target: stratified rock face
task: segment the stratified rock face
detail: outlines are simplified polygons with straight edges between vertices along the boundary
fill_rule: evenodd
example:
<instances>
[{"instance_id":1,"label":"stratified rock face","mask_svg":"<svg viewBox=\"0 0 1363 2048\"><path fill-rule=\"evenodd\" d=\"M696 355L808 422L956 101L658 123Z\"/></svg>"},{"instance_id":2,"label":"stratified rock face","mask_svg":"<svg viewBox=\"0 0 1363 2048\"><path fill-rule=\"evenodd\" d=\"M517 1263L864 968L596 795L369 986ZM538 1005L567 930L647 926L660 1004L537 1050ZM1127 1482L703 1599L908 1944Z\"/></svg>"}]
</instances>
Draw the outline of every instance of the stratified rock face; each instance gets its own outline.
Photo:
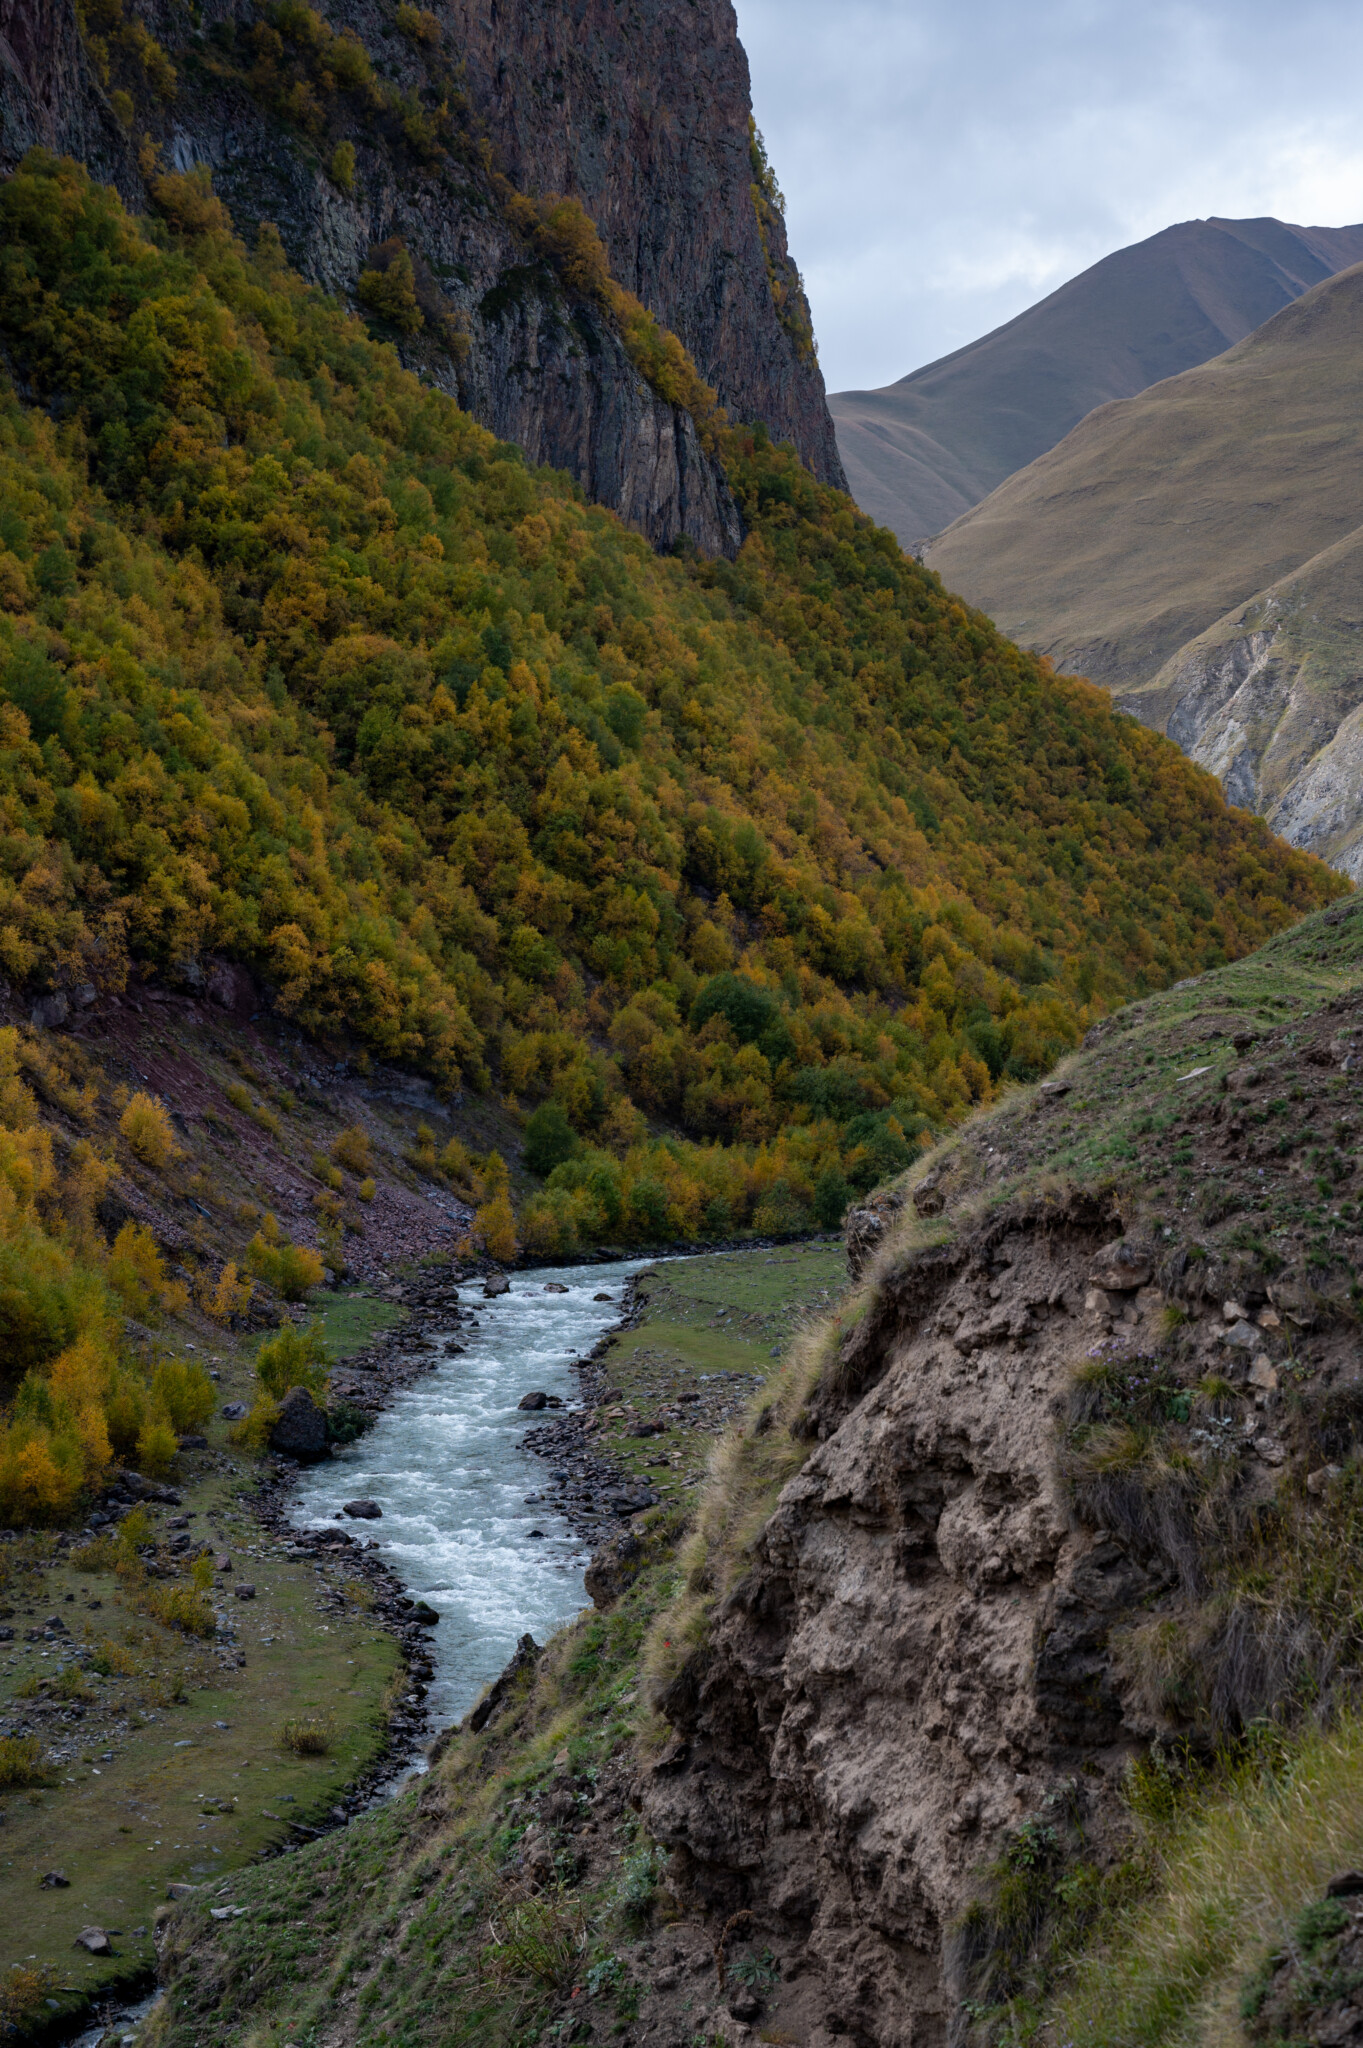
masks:
<instances>
[{"instance_id":1,"label":"stratified rock face","mask_svg":"<svg viewBox=\"0 0 1363 2048\"><path fill-rule=\"evenodd\" d=\"M1358 882L1363 876L1363 661L1359 649L1363 622L1363 529L1359 529L1230 613L1177 652L1150 682L1119 697L1120 707L1161 728L1196 761L1218 776L1230 801L1261 814L1291 844L1315 853Z\"/></svg>"},{"instance_id":2,"label":"stratified rock face","mask_svg":"<svg viewBox=\"0 0 1363 2048\"><path fill-rule=\"evenodd\" d=\"M530 193L560 192L579 198L606 242L614 276L681 338L735 420L765 422L777 440L790 440L817 477L846 488L818 364L782 325L771 295L752 196L748 134L750 78L731 0L523 0L509 7L492 0L450 0L473 96L517 186ZM787 256L780 219L770 228L778 266Z\"/></svg>"},{"instance_id":3,"label":"stratified rock face","mask_svg":"<svg viewBox=\"0 0 1363 2048\"><path fill-rule=\"evenodd\" d=\"M888 1282L827 1380L816 1419L822 1441L782 1495L745 1576L730 1593L707 1640L661 1702L677 1733L643 1788L648 1830L679 1853L681 1883L713 1911L756 1910L804 1942L811 2039L844 2035L885 2048L943 2040L963 1994L950 1930L1003 1841L1064 1780L1092 1843L1105 1837L1115 1803L1107 1789L1131 1740L1105 1649L1110 1622L1160 1583L1117 1542L1076 1524L1053 1466L1053 1408L1088 1345L1084 1304L1094 1257L1113 1241L1116 1219L1103 1198L1076 1198L1068 1207L1002 1210L971 1237L920 1255Z\"/></svg>"},{"instance_id":4,"label":"stratified rock face","mask_svg":"<svg viewBox=\"0 0 1363 2048\"><path fill-rule=\"evenodd\" d=\"M404 360L532 461L562 468L658 547L686 538L707 554L736 554L743 528L721 467L703 448L690 414L661 398L630 359L615 327L592 300L572 293L510 226L495 178L498 167L531 196L564 191L596 218L618 280L680 336L736 421L764 423L776 439L790 440L820 478L844 483L816 358L783 323L772 295L750 182L748 73L729 0L656 0L644 7L603 0L584 10L553 0L507 10L454 0L439 13L440 46L399 34L375 0L333 0L324 11L331 30L357 35L382 78L416 106L446 94L452 67L463 67L486 150L465 148L441 162L407 148L395 120L360 118L347 136L357 155L349 190L329 172L336 135L297 127L252 87L257 13L248 0L207 0L196 19L161 0L127 0L168 53L178 73L173 101L138 103L135 129L159 145L165 166L183 171L205 163L248 240L269 220L302 273L349 302L373 249L399 239L413 256L426 305L440 310L416 336L392 336ZM132 150L84 56L70 0L0 0L0 170L11 168L34 142L83 159L139 209L146 204ZM784 228L774 213L768 233L774 263L785 270Z\"/></svg>"},{"instance_id":5,"label":"stratified rock face","mask_svg":"<svg viewBox=\"0 0 1363 2048\"><path fill-rule=\"evenodd\" d=\"M0 0L0 175L11 171L28 149L38 146L87 162L93 174L129 191L136 178L132 155L87 62L70 0Z\"/></svg>"}]
</instances>

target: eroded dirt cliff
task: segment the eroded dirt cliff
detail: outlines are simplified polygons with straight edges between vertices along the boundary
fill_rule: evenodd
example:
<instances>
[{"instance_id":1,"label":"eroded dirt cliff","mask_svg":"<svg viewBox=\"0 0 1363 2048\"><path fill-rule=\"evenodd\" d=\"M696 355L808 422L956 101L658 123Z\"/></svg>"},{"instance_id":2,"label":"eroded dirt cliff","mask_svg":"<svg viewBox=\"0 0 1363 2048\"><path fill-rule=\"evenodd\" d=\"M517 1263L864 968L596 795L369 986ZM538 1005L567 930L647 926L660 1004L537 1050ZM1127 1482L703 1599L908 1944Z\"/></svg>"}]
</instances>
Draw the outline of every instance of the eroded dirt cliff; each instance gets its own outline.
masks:
<instances>
[{"instance_id":1,"label":"eroded dirt cliff","mask_svg":"<svg viewBox=\"0 0 1363 2048\"><path fill-rule=\"evenodd\" d=\"M1363 1005L1352 987L1307 1017L1290 973L1264 983L1248 964L1221 977L1219 1013L1195 986L1100 1026L1086 1060L1038 1092L980 1120L918 1175L905 1204L883 1203L864 1291L836 1322L790 1434L814 1445L746 1546L711 1536L690 1586L713 1606L698 1644L657 1699L673 1738L639 1780L645 1826L672 1851L680 1896L718 1927L735 1913L770 1941L784 1981L766 1995L766 2018L810 2048L848 2037L874 2048L965 2039L1002 1981L992 1895L1034 1853L1099 1872L1117 1867L1132 1838L1124 1777L1152 1743L1205 1742L1337 1696L1343 1654L1289 1596L1237 1605L1231 1561L1266 1532L1290 1550L1294 1514L1312 1516L1310 1545L1327 1544L1331 1493L1356 1433L1357 1348L1345 1294L1357 1257L1351 1201L1355 1049L1363 1040ZM877 1230L864 1212L853 1219L854 1267ZM1021 1947L1042 1951L1043 1908ZM716 1483L739 1491L742 1457Z\"/></svg>"},{"instance_id":2,"label":"eroded dirt cliff","mask_svg":"<svg viewBox=\"0 0 1363 2048\"><path fill-rule=\"evenodd\" d=\"M1094 1258L1120 1225L1110 1203L1082 1198L1063 1207L1015 1205L885 1283L868 1317L847 1340L810 1416L822 1440L782 1498L702 1650L662 1699L677 1736L652 1771L643 1809L650 1831L680 1854L686 1886L717 1912L756 1907L803 1941L797 1959L807 1994L783 2006L783 2021L803 2020L810 2043L838 2033L883 2045L943 2040L965 1988L953 1966L951 1928L977 1887L980 1858L1085 1765L1079 1796L1102 1827L1101 1797L1132 1748L1103 1654L1108 1618L1158 1583L1121 1548L1077 1523L1054 1466L1054 1427L1078 1353L1102 1334L1086 1302ZM1158 1313L1158 1290L1148 1290L1140 1319Z\"/></svg>"}]
</instances>

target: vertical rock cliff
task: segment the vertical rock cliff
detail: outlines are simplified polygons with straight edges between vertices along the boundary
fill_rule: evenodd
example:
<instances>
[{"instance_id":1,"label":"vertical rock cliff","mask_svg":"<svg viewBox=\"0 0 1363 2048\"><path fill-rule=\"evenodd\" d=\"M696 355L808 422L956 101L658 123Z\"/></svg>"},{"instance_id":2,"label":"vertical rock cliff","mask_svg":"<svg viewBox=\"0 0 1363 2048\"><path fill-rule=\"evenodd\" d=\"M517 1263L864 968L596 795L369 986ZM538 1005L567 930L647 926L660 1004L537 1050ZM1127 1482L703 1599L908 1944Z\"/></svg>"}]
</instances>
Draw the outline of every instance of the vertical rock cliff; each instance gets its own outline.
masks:
<instances>
[{"instance_id":1,"label":"vertical rock cliff","mask_svg":"<svg viewBox=\"0 0 1363 2048\"><path fill-rule=\"evenodd\" d=\"M489 0L450 0L437 13L375 0L334 0L323 16L290 0L211 0L192 16L162 0L95 0L80 30L70 0L5 0L0 12L0 170L35 143L79 157L141 207L160 170L207 168L243 234L273 222L293 263L323 287L366 308L408 364L451 391L484 424L535 462L562 468L660 547L684 537L707 553L736 552L742 527L720 465L707 450L691 411L568 262L552 260L515 211L516 197L569 196L597 223L614 279L683 342L730 415L792 442L822 480L844 481L782 218L755 192L747 69L729 0L573 7L556 0L501 9ZM396 260L402 296L372 289Z\"/></svg>"},{"instance_id":2,"label":"vertical rock cliff","mask_svg":"<svg viewBox=\"0 0 1363 2048\"><path fill-rule=\"evenodd\" d=\"M471 91L514 181L527 192L563 192L578 197L606 240L614 275L680 337L734 419L764 421L776 438L791 441L819 479L846 487L817 359L783 320L772 296L765 263L780 273L791 270L781 216L767 219L765 253L752 191L754 172L749 143L750 79L731 0L650 0L644 5L604 0L569 8L560 0L527 0L509 7L490 0L450 0Z\"/></svg>"}]
</instances>

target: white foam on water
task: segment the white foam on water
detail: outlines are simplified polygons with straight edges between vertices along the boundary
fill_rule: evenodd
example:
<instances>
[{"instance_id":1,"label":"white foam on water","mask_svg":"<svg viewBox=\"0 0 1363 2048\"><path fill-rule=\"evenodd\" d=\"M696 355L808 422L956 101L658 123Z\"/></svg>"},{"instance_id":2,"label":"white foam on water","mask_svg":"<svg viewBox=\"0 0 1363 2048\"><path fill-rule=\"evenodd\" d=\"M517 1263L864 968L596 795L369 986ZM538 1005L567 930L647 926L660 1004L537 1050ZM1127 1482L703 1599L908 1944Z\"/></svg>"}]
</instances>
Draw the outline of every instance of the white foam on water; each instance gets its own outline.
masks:
<instances>
[{"instance_id":1,"label":"white foam on water","mask_svg":"<svg viewBox=\"0 0 1363 2048\"><path fill-rule=\"evenodd\" d=\"M587 1602L582 1577L589 1555L550 1502L529 1506L524 1496L547 1489L550 1466L523 1446L524 1434L557 1411L519 1411L520 1396L535 1388L573 1403L580 1392L569 1369L619 1317L627 1279L654 1261L539 1269L512 1274L509 1294L484 1301L481 1281L460 1290L460 1302L479 1318L447 1334L467 1347L397 1394L368 1434L301 1476L291 1518L311 1530L332 1525L344 1501L372 1497L383 1510L382 1522L345 1522L351 1533L378 1539L388 1562L414 1596L426 1599L442 1618L429 1634L435 1671L427 1706L437 1726L462 1718L528 1631L541 1643ZM545 1293L549 1280L567 1286L567 1294Z\"/></svg>"}]
</instances>

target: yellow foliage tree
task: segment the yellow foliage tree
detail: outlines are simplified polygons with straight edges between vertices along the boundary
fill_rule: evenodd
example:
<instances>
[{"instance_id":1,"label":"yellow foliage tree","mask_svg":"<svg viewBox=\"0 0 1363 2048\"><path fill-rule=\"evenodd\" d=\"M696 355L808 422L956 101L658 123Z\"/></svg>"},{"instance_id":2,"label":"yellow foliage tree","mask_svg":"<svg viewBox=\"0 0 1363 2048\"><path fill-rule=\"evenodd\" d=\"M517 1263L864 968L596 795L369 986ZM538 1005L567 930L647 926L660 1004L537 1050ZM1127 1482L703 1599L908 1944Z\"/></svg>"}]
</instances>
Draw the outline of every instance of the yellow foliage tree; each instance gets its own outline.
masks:
<instances>
[{"instance_id":1,"label":"yellow foliage tree","mask_svg":"<svg viewBox=\"0 0 1363 2048\"><path fill-rule=\"evenodd\" d=\"M160 1098L138 1091L130 1099L120 1118L119 1128L136 1157L146 1165L158 1171L164 1170L180 1156L170 1116Z\"/></svg>"},{"instance_id":2,"label":"yellow foliage tree","mask_svg":"<svg viewBox=\"0 0 1363 2048\"><path fill-rule=\"evenodd\" d=\"M518 1248L514 1214L508 1194L500 1190L476 1211L475 1227L489 1256L502 1264L508 1264L515 1260Z\"/></svg>"}]
</instances>

